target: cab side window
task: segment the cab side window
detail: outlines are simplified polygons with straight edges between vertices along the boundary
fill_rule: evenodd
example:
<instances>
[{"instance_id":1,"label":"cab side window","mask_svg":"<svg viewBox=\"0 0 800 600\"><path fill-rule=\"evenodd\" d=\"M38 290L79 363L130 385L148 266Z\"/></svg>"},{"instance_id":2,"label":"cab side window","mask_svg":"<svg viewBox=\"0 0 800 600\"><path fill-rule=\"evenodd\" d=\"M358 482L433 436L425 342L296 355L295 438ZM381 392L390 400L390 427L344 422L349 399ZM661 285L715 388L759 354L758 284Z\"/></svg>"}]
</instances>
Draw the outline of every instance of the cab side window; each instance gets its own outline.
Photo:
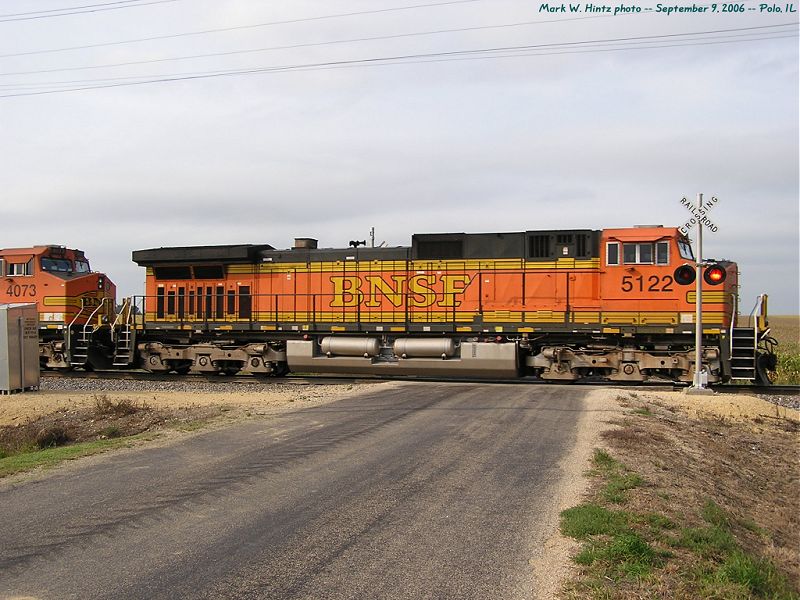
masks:
<instances>
[{"instance_id":1,"label":"cab side window","mask_svg":"<svg viewBox=\"0 0 800 600\"><path fill-rule=\"evenodd\" d=\"M669 241L656 242L656 265L668 265L670 261L669 260Z\"/></svg>"},{"instance_id":2,"label":"cab side window","mask_svg":"<svg viewBox=\"0 0 800 600\"><path fill-rule=\"evenodd\" d=\"M623 246L623 260L625 264L653 264L653 257L654 247L652 243L625 243Z\"/></svg>"},{"instance_id":3,"label":"cab side window","mask_svg":"<svg viewBox=\"0 0 800 600\"><path fill-rule=\"evenodd\" d=\"M619 242L607 242L606 249L606 265L619 265Z\"/></svg>"},{"instance_id":4,"label":"cab side window","mask_svg":"<svg viewBox=\"0 0 800 600\"><path fill-rule=\"evenodd\" d=\"M29 261L22 263L9 263L7 273L8 276L28 276L33 275L34 269L34 262L32 257Z\"/></svg>"}]
</instances>

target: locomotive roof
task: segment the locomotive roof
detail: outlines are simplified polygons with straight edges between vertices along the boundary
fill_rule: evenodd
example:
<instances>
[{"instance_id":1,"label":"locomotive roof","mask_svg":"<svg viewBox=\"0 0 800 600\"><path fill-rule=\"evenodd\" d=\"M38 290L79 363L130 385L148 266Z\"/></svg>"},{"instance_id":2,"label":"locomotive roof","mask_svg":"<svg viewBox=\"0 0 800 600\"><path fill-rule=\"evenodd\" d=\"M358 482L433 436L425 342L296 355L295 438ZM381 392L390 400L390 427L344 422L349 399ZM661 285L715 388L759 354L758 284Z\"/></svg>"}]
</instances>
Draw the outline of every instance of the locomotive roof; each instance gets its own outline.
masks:
<instances>
[{"instance_id":1,"label":"locomotive roof","mask_svg":"<svg viewBox=\"0 0 800 600\"><path fill-rule=\"evenodd\" d=\"M367 260L447 260L493 258L522 258L553 259L565 257L586 258L598 257L601 231L586 229L490 233L437 233L413 234L411 246L388 247L332 248L296 248L279 250L268 244L251 244L185 247L165 247L133 251L132 258L138 265L146 267L163 265L194 264L244 264L268 261L276 262L337 261L350 259Z\"/></svg>"},{"instance_id":2,"label":"locomotive roof","mask_svg":"<svg viewBox=\"0 0 800 600\"><path fill-rule=\"evenodd\" d=\"M141 266L149 266L154 264L173 263L196 263L211 262L216 263L223 262L227 264L236 263L250 263L259 261L261 252L275 249L270 244L240 244L236 245L199 246L185 247L163 247L155 249L132 251L132 260Z\"/></svg>"}]
</instances>

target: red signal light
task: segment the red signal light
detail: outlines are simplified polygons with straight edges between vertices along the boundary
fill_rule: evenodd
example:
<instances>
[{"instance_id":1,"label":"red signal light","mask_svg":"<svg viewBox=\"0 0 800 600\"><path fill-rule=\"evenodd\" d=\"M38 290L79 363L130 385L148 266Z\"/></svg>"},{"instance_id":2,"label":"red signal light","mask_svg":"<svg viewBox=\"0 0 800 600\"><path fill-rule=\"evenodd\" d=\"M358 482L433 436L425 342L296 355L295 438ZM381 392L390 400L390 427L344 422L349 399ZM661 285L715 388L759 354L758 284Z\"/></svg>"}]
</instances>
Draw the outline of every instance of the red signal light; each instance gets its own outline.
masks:
<instances>
[{"instance_id":1,"label":"red signal light","mask_svg":"<svg viewBox=\"0 0 800 600\"><path fill-rule=\"evenodd\" d=\"M717 285L723 283L726 278L726 270L721 266L716 264L708 267L704 273L704 281L710 285Z\"/></svg>"},{"instance_id":2,"label":"red signal light","mask_svg":"<svg viewBox=\"0 0 800 600\"><path fill-rule=\"evenodd\" d=\"M680 285L688 285L694 282L696 277L695 268L689 265L680 265L674 272L674 280Z\"/></svg>"}]
</instances>

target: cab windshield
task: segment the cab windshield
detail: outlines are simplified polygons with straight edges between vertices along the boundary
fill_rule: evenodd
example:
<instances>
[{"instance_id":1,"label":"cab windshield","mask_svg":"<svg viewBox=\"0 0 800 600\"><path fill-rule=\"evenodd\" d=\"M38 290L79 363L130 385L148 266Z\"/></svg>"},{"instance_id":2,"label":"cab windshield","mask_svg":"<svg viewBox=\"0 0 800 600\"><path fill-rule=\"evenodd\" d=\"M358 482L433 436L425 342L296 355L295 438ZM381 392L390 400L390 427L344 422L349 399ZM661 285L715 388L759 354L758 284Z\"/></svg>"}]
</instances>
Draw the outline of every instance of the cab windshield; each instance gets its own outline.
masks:
<instances>
[{"instance_id":1,"label":"cab windshield","mask_svg":"<svg viewBox=\"0 0 800 600\"><path fill-rule=\"evenodd\" d=\"M691 246L688 240L683 239L679 239L678 244L680 255L683 259L694 260L694 258Z\"/></svg>"},{"instance_id":2,"label":"cab windshield","mask_svg":"<svg viewBox=\"0 0 800 600\"><path fill-rule=\"evenodd\" d=\"M75 272L80 273L86 273L90 272L90 268L89 263L85 261L77 260L75 263Z\"/></svg>"},{"instance_id":3,"label":"cab windshield","mask_svg":"<svg viewBox=\"0 0 800 600\"><path fill-rule=\"evenodd\" d=\"M42 258L41 261L41 267L43 271L54 272L62 272L67 273L72 272L72 262L66 259Z\"/></svg>"}]
</instances>

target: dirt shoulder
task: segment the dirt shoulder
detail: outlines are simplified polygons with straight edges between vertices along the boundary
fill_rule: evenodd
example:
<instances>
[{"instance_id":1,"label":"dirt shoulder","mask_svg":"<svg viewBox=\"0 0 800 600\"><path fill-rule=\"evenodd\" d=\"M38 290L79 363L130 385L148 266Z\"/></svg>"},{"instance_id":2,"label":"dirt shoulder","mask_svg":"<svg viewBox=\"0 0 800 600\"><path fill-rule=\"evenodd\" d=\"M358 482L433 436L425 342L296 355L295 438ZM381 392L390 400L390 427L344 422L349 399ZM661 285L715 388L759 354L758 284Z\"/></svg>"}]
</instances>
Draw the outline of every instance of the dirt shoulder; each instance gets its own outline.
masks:
<instances>
[{"instance_id":1,"label":"dirt shoulder","mask_svg":"<svg viewBox=\"0 0 800 600\"><path fill-rule=\"evenodd\" d=\"M759 397L740 395L687 396L681 392L639 392L616 390L610 400L619 410L606 424L594 447L604 450L583 464L589 475L589 486L582 499L572 504L587 509L583 516L617 520L617 532L608 529L610 520L593 532L589 523L580 552L572 551L581 565L575 565L561 596L571 598L707 598L794 597L800 587L800 436L800 411L776 405ZM620 551L622 543L637 543L638 558Z\"/></svg>"},{"instance_id":2,"label":"dirt shoulder","mask_svg":"<svg viewBox=\"0 0 800 600\"><path fill-rule=\"evenodd\" d=\"M561 476L553 492L554 501L547 514L541 516L542 521L550 524L549 532L543 545L530 561L536 585L534 600L550 600L558 597L564 582L575 576L576 568L570 557L576 553L579 545L575 540L561 535L558 528L559 514L564 510L579 503L588 492L591 482L584 476L589 466L594 448L603 444L602 433L616 427L615 423L624 416L624 409L617 399L616 390L594 389L587 394L577 427L573 449L560 464Z\"/></svg>"},{"instance_id":3,"label":"dirt shoulder","mask_svg":"<svg viewBox=\"0 0 800 600\"><path fill-rule=\"evenodd\" d=\"M119 446L116 442L146 435L149 439L179 432L186 432L205 427L222 425L237 419L274 414L324 404L386 384L342 384L330 385L281 383L226 385L199 383L154 384L150 382L128 382L116 380L54 381L43 380L44 390L0 397L0 476L27 470L29 462L36 467L36 454L45 448L50 452L57 448L67 450L66 454L73 458L70 447L77 452L77 456L84 455L78 446L85 446L87 454Z\"/></svg>"},{"instance_id":4,"label":"dirt shoulder","mask_svg":"<svg viewBox=\"0 0 800 600\"><path fill-rule=\"evenodd\" d=\"M5 396L0 401L0 426L16 425L48 415L56 413L68 415L72 412L95 408L98 398L105 397L113 401L127 400L139 406L147 406L154 410L186 410L214 408L244 413L259 414L270 411L322 404L363 391L376 384L338 384L334 385L296 384L246 384L233 386L216 384L195 386L187 385L180 389L155 389L143 390L137 385L124 386L118 381L93 380L87 389L61 390L48 389Z\"/></svg>"}]
</instances>

